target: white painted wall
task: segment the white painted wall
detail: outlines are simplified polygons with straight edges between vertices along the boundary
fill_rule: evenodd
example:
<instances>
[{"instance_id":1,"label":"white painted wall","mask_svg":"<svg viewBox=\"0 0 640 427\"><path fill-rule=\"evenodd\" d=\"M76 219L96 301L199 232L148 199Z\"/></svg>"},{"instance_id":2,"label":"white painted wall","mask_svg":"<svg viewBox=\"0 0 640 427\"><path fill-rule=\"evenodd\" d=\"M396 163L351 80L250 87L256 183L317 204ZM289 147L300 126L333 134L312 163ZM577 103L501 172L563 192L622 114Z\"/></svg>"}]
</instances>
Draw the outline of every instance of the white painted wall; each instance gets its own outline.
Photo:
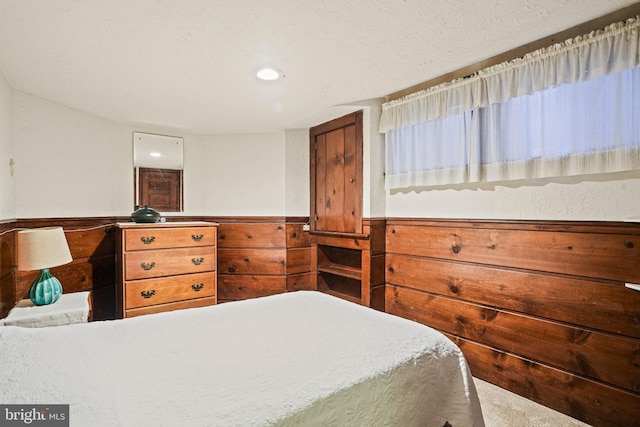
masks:
<instances>
[{"instance_id":1,"label":"white painted wall","mask_svg":"<svg viewBox=\"0 0 640 427\"><path fill-rule=\"evenodd\" d=\"M632 218L640 218L640 170L632 173L554 180L542 180L508 183L500 183L473 188L456 187L417 191L387 193L387 217L491 219L620 221Z\"/></svg>"},{"instance_id":2,"label":"white painted wall","mask_svg":"<svg viewBox=\"0 0 640 427\"><path fill-rule=\"evenodd\" d=\"M384 135L378 132L379 124L381 113L381 100L371 100L363 105L363 200L363 217L368 218L378 218L385 217L386 213L386 204L384 184L385 150L384 147Z\"/></svg>"},{"instance_id":3,"label":"white painted wall","mask_svg":"<svg viewBox=\"0 0 640 427\"><path fill-rule=\"evenodd\" d=\"M285 130L285 209L287 216L301 216L308 217L310 209L310 176L309 167L310 163L309 136L309 129Z\"/></svg>"},{"instance_id":4,"label":"white painted wall","mask_svg":"<svg viewBox=\"0 0 640 427\"><path fill-rule=\"evenodd\" d=\"M127 213L131 211L132 193L131 142L123 127L112 122L35 97L14 90L13 108L15 175L15 209L17 218L87 216L100 216Z\"/></svg>"},{"instance_id":5,"label":"white painted wall","mask_svg":"<svg viewBox=\"0 0 640 427\"><path fill-rule=\"evenodd\" d=\"M171 215L270 216L308 216L308 142L303 130L257 134L201 136L183 133L152 126L132 127L119 124L16 91L5 97L0 86L0 162L8 165L11 145L3 129L11 124L14 128L13 145L15 163L15 177L9 181L3 168L0 182L3 204L0 218L25 218L129 215L133 209L133 162L132 133L136 131L180 136L184 138L184 170L185 212ZM15 189L15 197L10 199L11 189ZM13 102L13 109L5 107Z\"/></svg>"},{"instance_id":6,"label":"white painted wall","mask_svg":"<svg viewBox=\"0 0 640 427\"><path fill-rule=\"evenodd\" d=\"M7 81L0 70L0 221L7 219L12 219L16 217L14 203L14 179L10 162L13 157L12 128L12 91Z\"/></svg>"},{"instance_id":7,"label":"white painted wall","mask_svg":"<svg viewBox=\"0 0 640 427\"><path fill-rule=\"evenodd\" d=\"M202 214L218 216L286 216L285 179L285 131L280 132L249 134L215 135L204 138L202 146L202 172L201 176L202 194Z\"/></svg>"},{"instance_id":8,"label":"white painted wall","mask_svg":"<svg viewBox=\"0 0 640 427\"><path fill-rule=\"evenodd\" d=\"M308 130L298 129L272 133L204 136L185 134L155 127L146 128L125 126L10 89L5 79L0 77L0 219L22 218L129 215L133 208L132 131L165 133L185 138L185 215L242 216L305 216L309 214ZM603 176L484 185L474 188L455 187L405 192L382 191L383 139L377 132L378 109L370 104L364 111L365 141L364 154L365 184L364 217L389 217L616 221L640 217L640 172ZM10 174L9 161L14 158L14 176Z\"/></svg>"}]
</instances>

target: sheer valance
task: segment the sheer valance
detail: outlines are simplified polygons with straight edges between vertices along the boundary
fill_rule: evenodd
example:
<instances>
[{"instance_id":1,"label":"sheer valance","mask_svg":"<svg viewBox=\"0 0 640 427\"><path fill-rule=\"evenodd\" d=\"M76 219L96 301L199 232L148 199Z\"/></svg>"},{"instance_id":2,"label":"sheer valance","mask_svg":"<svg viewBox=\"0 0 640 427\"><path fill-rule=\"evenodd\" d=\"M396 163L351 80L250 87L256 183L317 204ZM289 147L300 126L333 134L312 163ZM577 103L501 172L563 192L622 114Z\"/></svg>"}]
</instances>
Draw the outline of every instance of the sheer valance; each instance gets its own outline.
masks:
<instances>
[{"instance_id":1,"label":"sheer valance","mask_svg":"<svg viewBox=\"0 0 640 427\"><path fill-rule=\"evenodd\" d=\"M565 83L574 83L588 80L638 66L640 62L640 15L625 22L613 24L604 29L535 51L519 59L507 62L482 70L471 76L442 84L383 104L379 129L382 133L450 115L455 115L480 107L485 107Z\"/></svg>"}]
</instances>

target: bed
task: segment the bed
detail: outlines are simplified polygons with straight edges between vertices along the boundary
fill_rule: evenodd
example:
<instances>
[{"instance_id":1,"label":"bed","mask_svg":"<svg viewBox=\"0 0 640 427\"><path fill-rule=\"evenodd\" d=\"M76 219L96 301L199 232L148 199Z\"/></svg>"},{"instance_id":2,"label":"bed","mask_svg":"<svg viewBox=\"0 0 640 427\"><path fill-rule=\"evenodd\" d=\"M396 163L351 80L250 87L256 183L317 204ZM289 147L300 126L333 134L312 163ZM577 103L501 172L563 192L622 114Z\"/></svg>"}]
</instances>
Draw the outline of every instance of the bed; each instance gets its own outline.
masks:
<instances>
[{"instance_id":1,"label":"bed","mask_svg":"<svg viewBox=\"0 0 640 427\"><path fill-rule=\"evenodd\" d=\"M119 320L43 328L0 327L0 404L70 404L70 426L403 426L483 426L482 414L470 372L461 351L442 334L426 326L313 291L300 291L202 308L189 309Z\"/></svg>"}]
</instances>

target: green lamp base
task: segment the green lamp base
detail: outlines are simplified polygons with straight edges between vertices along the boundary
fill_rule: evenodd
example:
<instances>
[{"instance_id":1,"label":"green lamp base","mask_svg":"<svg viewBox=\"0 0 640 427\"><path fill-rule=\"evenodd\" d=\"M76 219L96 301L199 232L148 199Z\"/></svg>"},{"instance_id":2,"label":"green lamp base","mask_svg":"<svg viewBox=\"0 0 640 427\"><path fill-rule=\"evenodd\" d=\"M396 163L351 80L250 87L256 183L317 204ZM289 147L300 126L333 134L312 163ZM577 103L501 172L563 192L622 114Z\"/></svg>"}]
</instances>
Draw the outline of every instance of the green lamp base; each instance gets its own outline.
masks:
<instances>
[{"instance_id":1,"label":"green lamp base","mask_svg":"<svg viewBox=\"0 0 640 427\"><path fill-rule=\"evenodd\" d=\"M48 268L44 268L37 279L33 283L30 288L29 297L32 302L36 305L45 305L53 303L59 299L62 294L62 287L60 281L51 274Z\"/></svg>"}]
</instances>

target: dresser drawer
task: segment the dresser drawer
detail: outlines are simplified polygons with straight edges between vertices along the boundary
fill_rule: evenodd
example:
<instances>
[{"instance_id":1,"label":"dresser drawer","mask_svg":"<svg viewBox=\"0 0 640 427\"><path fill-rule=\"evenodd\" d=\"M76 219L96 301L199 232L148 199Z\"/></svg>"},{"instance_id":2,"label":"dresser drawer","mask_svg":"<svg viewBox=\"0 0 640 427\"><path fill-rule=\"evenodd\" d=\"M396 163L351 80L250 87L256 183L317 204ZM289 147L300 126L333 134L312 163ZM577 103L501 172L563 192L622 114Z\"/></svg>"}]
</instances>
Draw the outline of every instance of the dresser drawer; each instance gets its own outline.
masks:
<instances>
[{"instance_id":1,"label":"dresser drawer","mask_svg":"<svg viewBox=\"0 0 640 427\"><path fill-rule=\"evenodd\" d=\"M124 245L126 251L130 251L187 247L216 246L216 229L212 227L185 227L176 229L162 228L130 229L124 230Z\"/></svg>"},{"instance_id":2,"label":"dresser drawer","mask_svg":"<svg viewBox=\"0 0 640 427\"><path fill-rule=\"evenodd\" d=\"M146 279L133 282L127 282L125 285L125 308L129 309L192 299L215 296L215 277L214 273L199 273L186 275L155 279Z\"/></svg>"},{"instance_id":3,"label":"dresser drawer","mask_svg":"<svg viewBox=\"0 0 640 427\"><path fill-rule=\"evenodd\" d=\"M210 271L215 271L216 263L215 248L204 248L189 248L165 250L143 251L125 253L124 257L125 261L125 280L132 280L167 276Z\"/></svg>"}]
</instances>

